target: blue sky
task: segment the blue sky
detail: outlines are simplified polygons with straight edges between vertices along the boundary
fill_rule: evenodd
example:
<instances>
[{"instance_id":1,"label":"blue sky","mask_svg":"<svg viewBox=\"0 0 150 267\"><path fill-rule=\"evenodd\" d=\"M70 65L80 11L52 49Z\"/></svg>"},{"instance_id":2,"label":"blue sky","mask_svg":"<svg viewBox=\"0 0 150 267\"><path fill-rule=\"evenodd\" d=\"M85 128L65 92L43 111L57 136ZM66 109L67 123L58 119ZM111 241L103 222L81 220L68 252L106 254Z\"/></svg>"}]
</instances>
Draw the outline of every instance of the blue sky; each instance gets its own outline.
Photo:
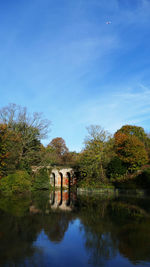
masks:
<instances>
[{"instance_id":1,"label":"blue sky","mask_svg":"<svg viewBox=\"0 0 150 267\"><path fill-rule=\"evenodd\" d=\"M125 124L140 125L150 132L150 0L34 0L0 0L0 108L10 103L14 103L27 107L29 112L43 112L44 116L52 122L49 138L43 142L47 145L55 136L64 138L69 149L79 151L83 146L83 141L87 132L86 127L92 124L100 125L112 133ZM105 23L111 20L111 24Z\"/></svg>"}]
</instances>

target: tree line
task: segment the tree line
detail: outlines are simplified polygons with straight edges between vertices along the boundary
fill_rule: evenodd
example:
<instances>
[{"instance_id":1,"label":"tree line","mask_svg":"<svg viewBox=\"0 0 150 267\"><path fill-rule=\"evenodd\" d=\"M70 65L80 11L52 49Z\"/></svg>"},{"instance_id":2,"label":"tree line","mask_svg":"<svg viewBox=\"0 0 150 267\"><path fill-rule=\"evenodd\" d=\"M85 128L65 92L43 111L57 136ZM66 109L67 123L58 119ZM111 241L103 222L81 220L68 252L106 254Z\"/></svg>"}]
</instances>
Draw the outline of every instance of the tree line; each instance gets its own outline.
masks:
<instances>
[{"instance_id":1,"label":"tree line","mask_svg":"<svg viewBox=\"0 0 150 267\"><path fill-rule=\"evenodd\" d=\"M74 168L76 172L82 174L78 176L80 185L92 186L112 183L116 181L129 179L136 173L143 168L148 167L150 159L150 136L142 127L131 125L125 125L118 129L113 136L98 125L92 125L86 128L88 133L84 141L84 147L80 153L70 152L66 145L65 140L61 137L57 137L51 140L49 144L45 147L40 141L47 136L50 126L50 121L43 119L43 115L40 113L29 114L26 108L24 108L15 104L10 104L0 110L0 177L2 181L3 179L9 176L11 181L14 174L19 171L24 171L31 176L33 166L45 166L49 165L54 166L70 166ZM150 176L150 172L148 168L147 169L146 177Z\"/></svg>"},{"instance_id":2,"label":"tree line","mask_svg":"<svg viewBox=\"0 0 150 267\"><path fill-rule=\"evenodd\" d=\"M86 186L91 185L96 185L105 184L132 180L141 174L145 177L145 184L148 184L150 187L150 170L149 166L150 160L150 135L144 131L142 127L131 125L125 125L118 129L113 136L98 125L92 125L87 128L88 132L88 135L85 139L84 144L84 148L79 156L78 166L79 170L83 170L87 172L87 177L82 180L82 184Z\"/></svg>"}]
</instances>

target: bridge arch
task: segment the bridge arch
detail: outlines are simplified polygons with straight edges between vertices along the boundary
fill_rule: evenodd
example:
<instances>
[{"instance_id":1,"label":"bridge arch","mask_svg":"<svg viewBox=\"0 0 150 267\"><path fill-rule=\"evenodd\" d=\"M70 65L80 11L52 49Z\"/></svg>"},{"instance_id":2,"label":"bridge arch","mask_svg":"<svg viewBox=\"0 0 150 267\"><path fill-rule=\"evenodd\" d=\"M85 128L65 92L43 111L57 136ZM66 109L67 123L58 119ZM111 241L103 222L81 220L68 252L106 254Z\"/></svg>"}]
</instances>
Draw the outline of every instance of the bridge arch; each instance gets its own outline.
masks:
<instances>
[{"instance_id":1,"label":"bridge arch","mask_svg":"<svg viewBox=\"0 0 150 267\"><path fill-rule=\"evenodd\" d=\"M50 178L50 182L53 187L65 188L69 188L73 185L76 184L76 180L74 174L74 172L72 168L53 168L51 171Z\"/></svg>"}]
</instances>

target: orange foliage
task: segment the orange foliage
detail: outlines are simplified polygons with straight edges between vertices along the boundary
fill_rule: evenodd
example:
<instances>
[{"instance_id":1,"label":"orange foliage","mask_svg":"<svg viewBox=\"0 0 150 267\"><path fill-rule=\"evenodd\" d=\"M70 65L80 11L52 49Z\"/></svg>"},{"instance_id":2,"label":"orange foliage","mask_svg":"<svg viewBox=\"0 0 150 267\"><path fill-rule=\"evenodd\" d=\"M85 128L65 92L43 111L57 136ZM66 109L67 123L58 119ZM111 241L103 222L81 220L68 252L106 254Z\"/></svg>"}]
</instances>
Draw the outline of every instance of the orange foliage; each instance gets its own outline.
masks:
<instances>
[{"instance_id":1,"label":"orange foliage","mask_svg":"<svg viewBox=\"0 0 150 267\"><path fill-rule=\"evenodd\" d=\"M135 135L131 135L123 133L118 131L114 136L115 138L115 146L116 152L120 159L125 163L127 163L130 169L135 169L147 163L148 161L148 156L144 145Z\"/></svg>"}]
</instances>

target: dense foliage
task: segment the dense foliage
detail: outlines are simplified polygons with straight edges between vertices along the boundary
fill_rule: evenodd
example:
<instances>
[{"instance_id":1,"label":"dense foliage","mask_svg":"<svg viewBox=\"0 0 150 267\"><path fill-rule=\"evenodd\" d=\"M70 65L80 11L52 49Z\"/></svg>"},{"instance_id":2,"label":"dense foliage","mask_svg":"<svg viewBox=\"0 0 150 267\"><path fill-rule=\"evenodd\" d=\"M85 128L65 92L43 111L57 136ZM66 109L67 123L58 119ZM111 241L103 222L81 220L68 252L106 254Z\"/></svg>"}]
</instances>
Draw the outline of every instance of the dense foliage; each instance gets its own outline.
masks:
<instances>
[{"instance_id":1,"label":"dense foliage","mask_svg":"<svg viewBox=\"0 0 150 267\"><path fill-rule=\"evenodd\" d=\"M121 181L133 179L136 182L134 179L137 175L132 175L149 163L149 159L150 141L149 135L145 133L144 129L141 127L129 125L125 125L114 134L114 137L111 137L109 133L98 126L91 126L87 129L89 134L85 141L85 148L80 154L78 162L78 168L81 174L83 172L84 176L81 175L79 178L79 182L80 186L94 186L92 187L102 186L110 183L111 182ZM149 186L147 180L145 180L145 184ZM87 174L85 177L85 173Z\"/></svg>"},{"instance_id":2,"label":"dense foliage","mask_svg":"<svg viewBox=\"0 0 150 267\"><path fill-rule=\"evenodd\" d=\"M50 189L50 184L49 179L50 181L49 175L49 171L45 168L43 168L41 169L35 173L34 177L33 178L33 190L46 190Z\"/></svg>"},{"instance_id":3,"label":"dense foliage","mask_svg":"<svg viewBox=\"0 0 150 267\"><path fill-rule=\"evenodd\" d=\"M110 178L115 178L119 177L123 175L127 172L127 168L126 166L121 159L116 156L108 163L107 168L107 176Z\"/></svg>"},{"instance_id":4,"label":"dense foliage","mask_svg":"<svg viewBox=\"0 0 150 267\"><path fill-rule=\"evenodd\" d=\"M0 190L3 194L8 195L19 193L31 192L32 183L30 175L25 171L23 171L19 170L12 174L10 174L2 179L0 181Z\"/></svg>"},{"instance_id":5,"label":"dense foliage","mask_svg":"<svg viewBox=\"0 0 150 267\"><path fill-rule=\"evenodd\" d=\"M95 126L91 125L93 126L88 127L88 135L84 142L85 146L84 150L82 151L80 155L78 165L79 163L79 170L87 173L87 175L86 179L90 178L91 178L91 176L93 181L90 181L90 184L97 183L106 183L106 177L104 169L108 162L110 157L110 151L112 148L111 136L99 126Z\"/></svg>"},{"instance_id":6,"label":"dense foliage","mask_svg":"<svg viewBox=\"0 0 150 267\"><path fill-rule=\"evenodd\" d=\"M129 170L135 170L137 169L148 162L148 157L144 144L139 138L134 135L126 134L125 134L121 132L117 132L115 135L115 149L118 156L127 166Z\"/></svg>"}]
</instances>

